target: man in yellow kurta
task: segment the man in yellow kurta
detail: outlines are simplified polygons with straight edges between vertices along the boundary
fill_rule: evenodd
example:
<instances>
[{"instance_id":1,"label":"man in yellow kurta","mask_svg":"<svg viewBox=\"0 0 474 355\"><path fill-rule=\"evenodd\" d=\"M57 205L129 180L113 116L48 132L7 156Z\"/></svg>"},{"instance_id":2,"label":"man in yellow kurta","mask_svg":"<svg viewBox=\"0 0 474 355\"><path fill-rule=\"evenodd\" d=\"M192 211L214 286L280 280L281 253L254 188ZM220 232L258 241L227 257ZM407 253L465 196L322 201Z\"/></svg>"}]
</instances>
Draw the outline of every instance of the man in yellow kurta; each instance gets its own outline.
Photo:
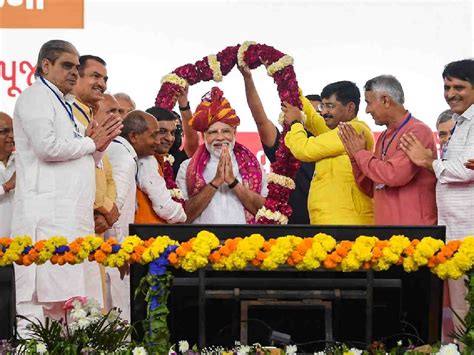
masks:
<instances>
[{"instance_id":1,"label":"man in yellow kurta","mask_svg":"<svg viewBox=\"0 0 474 355\"><path fill-rule=\"evenodd\" d=\"M320 105L320 114L316 111L309 101L301 95L306 121L303 126L301 113L296 107L286 104L283 108L286 122L292 125L285 138L285 143L295 157L303 162L316 162L315 173L312 180L308 200L308 207L311 224L373 224L373 206L372 199L363 193L357 185L353 176L350 159L337 133L339 122L350 122L357 132L365 136L368 150L373 150L374 141L372 133L368 126L356 117L360 101L360 91L354 83L347 81L342 81L328 84L321 93L322 101ZM305 128L315 136L308 138Z\"/></svg>"},{"instance_id":2,"label":"man in yellow kurta","mask_svg":"<svg viewBox=\"0 0 474 355\"><path fill-rule=\"evenodd\" d=\"M94 117L93 112L94 107L97 111L100 105L103 112L99 116L104 116L111 114L110 110L118 111L118 103L111 95L107 95L104 99L104 93L107 87L107 73L105 63L101 58L87 55L80 57L80 65L79 72L80 76L74 89L76 99L73 105L73 113L75 118L87 127ZM116 186L112 174L112 168L108 156L104 153L100 166L96 166L96 193L94 205L95 232L99 234L103 233L107 230L117 221L119 214L117 207L115 203L116 197Z\"/></svg>"}]
</instances>

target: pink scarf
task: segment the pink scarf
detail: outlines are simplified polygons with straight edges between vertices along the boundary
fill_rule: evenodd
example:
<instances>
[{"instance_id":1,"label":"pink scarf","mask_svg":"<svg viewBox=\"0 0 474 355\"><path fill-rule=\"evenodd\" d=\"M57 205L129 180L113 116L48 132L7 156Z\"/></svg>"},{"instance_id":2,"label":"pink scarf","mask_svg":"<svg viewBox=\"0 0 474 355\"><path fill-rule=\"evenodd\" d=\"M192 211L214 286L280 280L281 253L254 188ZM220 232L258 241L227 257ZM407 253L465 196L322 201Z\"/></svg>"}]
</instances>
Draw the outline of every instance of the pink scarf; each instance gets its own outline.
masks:
<instances>
[{"instance_id":1,"label":"pink scarf","mask_svg":"<svg viewBox=\"0 0 474 355\"><path fill-rule=\"evenodd\" d=\"M237 161L240 174L242 178L242 184L251 190L259 194L261 193L262 183L262 172L257 159L251 151L241 144L236 142L233 151ZM199 147L192 157L187 169L186 176L188 195L191 197L200 192L207 184L204 179L203 174L205 168L210 158L210 154L203 143ZM245 209L246 222L249 224L255 224L255 216Z\"/></svg>"}]
</instances>

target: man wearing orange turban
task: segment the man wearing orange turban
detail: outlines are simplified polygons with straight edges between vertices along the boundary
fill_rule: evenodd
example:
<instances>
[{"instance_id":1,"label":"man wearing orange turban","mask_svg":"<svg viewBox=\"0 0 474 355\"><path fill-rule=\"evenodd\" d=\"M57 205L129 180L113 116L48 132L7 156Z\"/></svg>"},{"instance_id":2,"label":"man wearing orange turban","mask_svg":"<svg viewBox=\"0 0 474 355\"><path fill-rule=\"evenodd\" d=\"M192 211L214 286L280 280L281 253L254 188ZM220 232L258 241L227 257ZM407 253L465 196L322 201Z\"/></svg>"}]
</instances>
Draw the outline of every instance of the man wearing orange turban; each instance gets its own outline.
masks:
<instances>
[{"instance_id":1,"label":"man wearing orange turban","mask_svg":"<svg viewBox=\"0 0 474 355\"><path fill-rule=\"evenodd\" d=\"M188 223L215 224L236 224L255 223L255 214L262 206L267 192L264 174L260 165L254 154L248 149L235 141L236 128L239 124L240 120L219 88L215 87L205 95L189 123L192 128L203 133L204 143L200 146L191 159L184 161L179 170L176 181L184 197L187 201L185 207Z\"/></svg>"}]
</instances>

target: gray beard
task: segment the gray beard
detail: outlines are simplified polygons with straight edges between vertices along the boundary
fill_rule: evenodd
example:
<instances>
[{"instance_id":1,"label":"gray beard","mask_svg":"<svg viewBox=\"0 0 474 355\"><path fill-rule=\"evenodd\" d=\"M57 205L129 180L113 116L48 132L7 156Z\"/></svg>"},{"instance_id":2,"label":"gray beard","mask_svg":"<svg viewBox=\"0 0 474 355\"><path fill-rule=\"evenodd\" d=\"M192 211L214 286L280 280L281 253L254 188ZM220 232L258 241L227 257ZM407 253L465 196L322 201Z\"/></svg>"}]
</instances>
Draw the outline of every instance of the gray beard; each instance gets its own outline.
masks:
<instances>
[{"instance_id":1,"label":"gray beard","mask_svg":"<svg viewBox=\"0 0 474 355\"><path fill-rule=\"evenodd\" d=\"M217 159L219 159L221 154L221 149L217 149L211 145L206 142L205 143L206 149L207 149L211 156ZM229 142L229 146L228 146L230 151L233 151L235 144L235 139L233 139L233 140Z\"/></svg>"}]
</instances>

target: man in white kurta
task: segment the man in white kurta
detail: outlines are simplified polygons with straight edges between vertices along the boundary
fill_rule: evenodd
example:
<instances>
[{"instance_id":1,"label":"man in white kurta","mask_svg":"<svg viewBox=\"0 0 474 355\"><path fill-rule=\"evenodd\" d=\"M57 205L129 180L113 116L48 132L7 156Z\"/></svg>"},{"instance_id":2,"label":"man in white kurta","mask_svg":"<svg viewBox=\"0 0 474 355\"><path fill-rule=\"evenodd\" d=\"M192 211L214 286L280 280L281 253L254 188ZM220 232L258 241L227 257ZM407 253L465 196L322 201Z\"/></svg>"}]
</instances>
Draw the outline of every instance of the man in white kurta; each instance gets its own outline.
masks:
<instances>
[{"instance_id":1,"label":"man in white kurta","mask_svg":"<svg viewBox=\"0 0 474 355\"><path fill-rule=\"evenodd\" d=\"M119 219L113 226L109 234L114 237L121 243L129 234L129 225L134 222L136 203L136 184L138 176L138 158L150 156L154 153L154 150L157 143L156 139L159 131L158 124L153 116L147 113L136 110L129 113L125 118L123 122L124 127L121 136L115 138L107 150L112 167L113 177L116 183L117 193L116 203L120 213ZM122 310L122 318L130 322L130 282L129 275L120 275L117 269L108 268L107 272L110 282L110 287L111 305Z\"/></svg>"},{"instance_id":2,"label":"man in white kurta","mask_svg":"<svg viewBox=\"0 0 474 355\"><path fill-rule=\"evenodd\" d=\"M14 143L12 121L11 117L0 111L0 237L10 237L12 212L13 208L13 202L15 183L15 162Z\"/></svg>"},{"instance_id":3,"label":"man in white kurta","mask_svg":"<svg viewBox=\"0 0 474 355\"><path fill-rule=\"evenodd\" d=\"M121 124L118 120L112 126L91 128L86 132L83 126L73 117L71 105L74 101L74 96L69 95L77 79L78 52L71 43L55 40L44 44L40 50L35 83L21 94L16 103L13 122L16 146L16 188L12 226L12 235L30 235L34 242L54 236L66 236L70 242L78 237L94 234L93 204L95 195L94 154L100 159L99 151L104 149L111 140L120 132ZM92 297L101 303L102 293L97 266L90 264L57 266L47 263L40 266L15 266L17 313L29 317L36 317L42 322L46 316L54 318L62 317L62 302L77 295ZM25 321L18 321L19 335L26 335Z\"/></svg>"},{"instance_id":4,"label":"man in white kurta","mask_svg":"<svg viewBox=\"0 0 474 355\"><path fill-rule=\"evenodd\" d=\"M427 151L419 148L416 137L404 137L404 144L402 148L414 163L434 171L437 178L436 193L438 212L438 225L446 225L446 241L453 240L461 240L465 237L474 235L474 171L468 169L464 164L469 158L474 156L474 60L463 60L447 64L443 72L444 86L444 96L453 113L455 124L448 141L444 146L442 159L434 159ZM464 298L467 291L463 279L456 280L448 280L451 305L452 309L462 318L467 314L468 304ZM458 318L454 318L456 324Z\"/></svg>"}]
</instances>

